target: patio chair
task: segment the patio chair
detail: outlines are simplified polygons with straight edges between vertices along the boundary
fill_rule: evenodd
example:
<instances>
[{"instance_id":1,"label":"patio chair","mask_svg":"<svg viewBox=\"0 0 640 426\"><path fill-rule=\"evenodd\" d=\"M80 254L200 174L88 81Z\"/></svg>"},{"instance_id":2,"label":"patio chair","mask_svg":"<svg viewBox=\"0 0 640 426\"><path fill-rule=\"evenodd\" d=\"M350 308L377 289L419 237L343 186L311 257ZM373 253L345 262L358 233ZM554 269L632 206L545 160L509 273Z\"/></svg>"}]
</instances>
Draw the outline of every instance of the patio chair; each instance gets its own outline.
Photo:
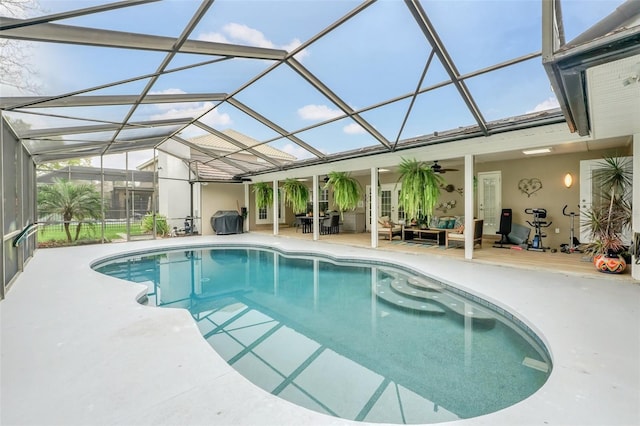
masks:
<instances>
[{"instance_id":1,"label":"patio chair","mask_svg":"<svg viewBox=\"0 0 640 426\"><path fill-rule=\"evenodd\" d=\"M340 217L339 213L332 213L322 221L320 225L320 230L321 234L339 234L339 225Z\"/></svg>"},{"instance_id":2,"label":"patio chair","mask_svg":"<svg viewBox=\"0 0 640 426\"><path fill-rule=\"evenodd\" d=\"M451 230L446 233L445 244L445 248L449 248L449 242L451 241L462 242L463 247L465 240L465 233L464 226L460 228ZM483 223L483 219L474 219L473 224L473 246L478 245L482 248ZM462 230L464 232L459 232Z\"/></svg>"},{"instance_id":3,"label":"patio chair","mask_svg":"<svg viewBox=\"0 0 640 426\"><path fill-rule=\"evenodd\" d=\"M399 236L402 240L402 226L398 224L391 223L389 216L383 216L378 219L378 236L382 236L389 239L391 241L394 236Z\"/></svg>"}]
</instances>

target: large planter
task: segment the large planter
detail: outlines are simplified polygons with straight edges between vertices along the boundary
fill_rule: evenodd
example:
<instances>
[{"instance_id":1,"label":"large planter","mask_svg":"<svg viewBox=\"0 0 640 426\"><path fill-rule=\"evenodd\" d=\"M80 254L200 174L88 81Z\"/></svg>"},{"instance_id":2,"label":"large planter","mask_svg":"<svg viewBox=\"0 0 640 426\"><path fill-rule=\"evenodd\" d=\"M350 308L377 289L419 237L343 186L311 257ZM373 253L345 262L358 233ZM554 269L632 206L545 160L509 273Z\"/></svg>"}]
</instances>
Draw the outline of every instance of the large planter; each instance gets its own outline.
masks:
<instances>
[{"instance_id":1,"label":"large planter","mask_svg":"<svg viewBox=\"0 0 640 426\"><path fill-rule=\"evenodd\" d=\"M610 255L600 254L593 257L594 265L598 271L606 273L622 273L626 268L626 262L622 256L618 255Z\"/></svg>"}]
</instances>

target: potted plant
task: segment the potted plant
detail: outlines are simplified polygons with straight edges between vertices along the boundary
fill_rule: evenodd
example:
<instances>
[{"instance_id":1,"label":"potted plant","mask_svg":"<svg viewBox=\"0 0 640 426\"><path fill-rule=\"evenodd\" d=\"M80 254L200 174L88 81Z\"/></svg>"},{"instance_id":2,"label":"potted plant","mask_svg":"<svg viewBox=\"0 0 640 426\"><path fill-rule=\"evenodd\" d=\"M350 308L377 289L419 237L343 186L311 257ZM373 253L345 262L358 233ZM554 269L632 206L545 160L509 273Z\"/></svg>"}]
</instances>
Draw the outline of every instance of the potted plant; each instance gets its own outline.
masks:
<instances>
[{"instance_id":1,"label":"potted plant","mask_svg":"<svg viewBox=\"0 0 640 426\"><path fill-rule=\"evenodd\" d=\"M418 219L423 218L429 224L429 219L433 214L434 208L440 195L440 188L443 182L442 177L434 172L432 168L426 163L412 159L403 159L399 166L399 171L400 175L398 181L401 186L399 197L399 204L403 207L406 217Z\"/></svg>"},{"instance_id":2,"label":"potted plant","mask_svg":"<svg viewBox=\"0 0 640 426\"><path fill-rule=\"evenodd\" d=\"M266 182L256 182L253 187L253 191L256 197L256 206L258 210L265 208L271 207L273 203L273 189L272 185Z\"/></svg>"},{"instance_id":3,"label":"potted plant","mask_svg":"<svg viewBox=\"0 0 640 426\"><path fill-rule=\"evenodd\" d=\"M309 198L309 191L306 185L300 181L292 178L287 178L284 182L282 188L284 195L284 199L286 204L291 207L295 214L306 212L307 203Z\"/></svg>"},{"instance_id":4,"label":"potted plant","mask_svg":"<svg viewBox=\"0 0 640 426\"><path fill-rule=\"evenodd\" d=\"M358 203L361 199L363 190L358 180L353 177L347 172L331 172L327 174L328 180L324 187L326 189L332 186L335 205L340 212L343 212L349 210L354 210L358 205Z\"/></svg>"},{"instance_id":5,"label":"potted plant","mask_svg":"<svg viewBox=\"0 0 640 426\"><path fill-rule=\"evenodd\" d=\"M599 271L611 273L622 273L626 267L626 262L622 254L625 250L622 235L624 230L631 226L632 214L631 194L632 176L632 170L629 166L629 159L618 157L606 157L599 163L600 167L593 172L593 177L602 189L602 199L594 202L592 206L584 212L586 219L582 226L587 227L590 233L591 241L586 248L586 252L592 255L594 264Z\"/></svg>"}]
</instances>

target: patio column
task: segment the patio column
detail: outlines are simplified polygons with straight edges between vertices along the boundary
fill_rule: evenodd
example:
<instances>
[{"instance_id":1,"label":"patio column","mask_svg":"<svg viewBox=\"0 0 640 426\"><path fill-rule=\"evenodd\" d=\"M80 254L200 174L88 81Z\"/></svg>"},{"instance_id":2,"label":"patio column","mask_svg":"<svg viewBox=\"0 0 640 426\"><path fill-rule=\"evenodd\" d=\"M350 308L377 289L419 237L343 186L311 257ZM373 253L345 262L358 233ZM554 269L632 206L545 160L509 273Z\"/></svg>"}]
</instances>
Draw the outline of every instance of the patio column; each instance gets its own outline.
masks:
<instances>
[{"instance_id":1,"label":"patio column","mask_svg":"<svg viewBox=\"0 0 640 426\"><path fill-rule=\"evenodd\" d=\"M474 229L474 185L473 181L474 171L474 156L470 154L465 155L464 178L465 220L464 229L465 241L464 245L465 253L465 259L472 259L473 257L474 241L473 243Z\"/></svg>"},{"instance_id":2,"label":"patio column","mask_svg":"<svg viewBox=\"0 0 640 426\"><path fill-rule=\"evenodd\" d=\"M640 244L640 185L633 185L632 190L632 234L637 248ZM633 134L633 161L632 165L633 179L636 183L640 177L640 133ZM632 278L636 280L640 280L640 264L637 263L640 258L640 253L636 252L632 259L631 270Z\"/></svg>"},{"instance_id":3,"label":"patio column","mask_svg":"<svg viewBox=\"0 0 640 426\"><path fill-rule=\"evenodd\" d=\"M313 175L312 182L312 194L313 216L313 240L319 240L319 212L318 175Z\"/></svg>"},{"instance_id":4,"label":"patio column","mask_svg":"<svg viewBox=\"0 0 640 426\"><path fill-rule=\"evenodd\" d=\"M249 227L250 216L251 212L249 210L249 206L250 200L249 196L250 192L249 189L249 182L245 180L244 185L244 205L246 209L247 213L247 216L245 220L244 219L243 230L245 232L249 232L250 228Z\"/></svg>"},{"instance_id":5,"label":"patio column","mask_svg":"<svg viewBox=\"0 0 640 426\"><path fill-rule=\"evenodd\" d=\"M273 183L273 235L279 235L279 207L280 203L279 198L278 184L278 180L274 180Z\"/></svg>"},{"instance_id":6,"label":"patio column","mask_svg":"<svg viewBox=\"0 0 640 426\"><path fill-rule=\"evenodd\" d=\"M370 188L370 199L370 220L371 242L371 248L377 248L378 246L378 178L378 167L371 167Z\"/></svg>"}]
</instances>

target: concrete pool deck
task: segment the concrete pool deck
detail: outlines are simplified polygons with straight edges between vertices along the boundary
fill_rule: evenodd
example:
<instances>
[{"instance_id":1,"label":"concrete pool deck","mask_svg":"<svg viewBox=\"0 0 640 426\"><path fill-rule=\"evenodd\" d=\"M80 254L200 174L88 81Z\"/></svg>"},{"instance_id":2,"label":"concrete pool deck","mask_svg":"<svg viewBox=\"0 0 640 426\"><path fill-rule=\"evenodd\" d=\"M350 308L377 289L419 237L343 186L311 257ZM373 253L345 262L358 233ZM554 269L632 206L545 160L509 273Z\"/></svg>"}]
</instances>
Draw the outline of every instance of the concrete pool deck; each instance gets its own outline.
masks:
<instances>
[{"instance_id":1,"label":"concrete pool deck","mask_svg":"<svg viewBox=\"0 0 640 426\"><path fill-rule=\"evenodd\" d=\"M554 365L550 378L538 392L516 405L489 415L446 423L453 425L635 425L640 424L640 286L637 282L601 279L541 271L537 272L461 260L430 254L408 254L249 233L238 235L199 237L38 250L0 304L1 332L0 425L198 425L202 424L239 425L303 425L362 424L316 413L266 393L239 375L205 342L190 315L184 310L141 306L135 299L147 288L99 274L89 267L96 260L116 254L161 247L196 246L220 243L244 243L293 251L312 251L336 257L378 259L414 268L482 297L512 312L538 333L550 351Z\"/></svg>"}]
</instances>

